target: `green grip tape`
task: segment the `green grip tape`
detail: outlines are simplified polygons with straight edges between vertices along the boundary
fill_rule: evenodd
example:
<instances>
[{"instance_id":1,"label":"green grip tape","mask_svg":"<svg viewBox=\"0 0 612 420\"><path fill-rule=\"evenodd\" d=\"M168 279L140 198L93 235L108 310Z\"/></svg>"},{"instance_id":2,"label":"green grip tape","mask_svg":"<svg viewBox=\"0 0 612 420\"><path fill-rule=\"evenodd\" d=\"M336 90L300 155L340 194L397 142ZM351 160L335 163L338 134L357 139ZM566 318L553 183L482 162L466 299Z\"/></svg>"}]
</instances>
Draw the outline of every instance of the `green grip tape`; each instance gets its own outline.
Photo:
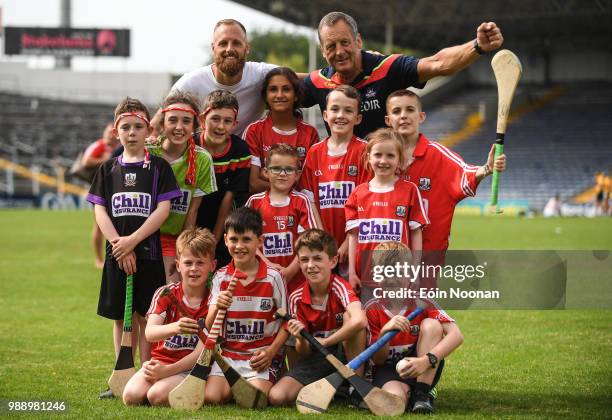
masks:
<instances>
[{"instance_id":1,"label":"green grip tape","mask_svg":"<svg viewBox=\"0 0 612 420\"><path fill-rule=\"evenodd\" d=\"M124 319L124 330L130 330L132 326L132 318L133 312L132 308L133 294L133 275L128 275L126 279L126 294L125 298Z\"/></svg>"},{"instance_id":2,"label":"green grip tape","mask_svg":"<svg viewBox=\"0 0 612 420\"><path fill-rule=\"evenodd\" d=\"M491 200L490 205L495 206L498 204L498 199L499 185L501 173L495 169L493 169L492 179ZM503 144L497 143L495 145L494 161L501 155L503 154L504 146Z\"/></svg>"}]
</instances>

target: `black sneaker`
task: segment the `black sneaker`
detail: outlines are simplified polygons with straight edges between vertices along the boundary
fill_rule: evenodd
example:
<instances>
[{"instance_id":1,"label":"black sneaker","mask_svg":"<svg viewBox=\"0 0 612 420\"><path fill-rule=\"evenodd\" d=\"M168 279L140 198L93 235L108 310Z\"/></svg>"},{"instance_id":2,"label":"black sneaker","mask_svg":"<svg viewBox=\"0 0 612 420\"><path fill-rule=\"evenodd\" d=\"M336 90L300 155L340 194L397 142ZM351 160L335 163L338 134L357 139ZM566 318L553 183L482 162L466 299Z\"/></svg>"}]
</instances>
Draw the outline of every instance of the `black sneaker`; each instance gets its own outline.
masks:
<instances>
[{"instance_id":1,"label":"black sneaker","mask_svg":"<svg viewBox=\"0 0 612 420\"><path fill-rule=\"evenodd\" d=\"M99 398L102 399L107 399L114 398L113 392L112 392L110 388L106 390L99 394Z\"/></svg>"},{"instance_id":2,"label":"black sneaker","mask_svg":"<svg viewBox=\"0 0 612 420\"><path fill-rule=\"evenodd\" d=\"M412 408L412 412L415 413L426 414L433 413L434 409L429 395L418 390L415 390L414 395L414 402Z\"/></svg>"}]
</instances>

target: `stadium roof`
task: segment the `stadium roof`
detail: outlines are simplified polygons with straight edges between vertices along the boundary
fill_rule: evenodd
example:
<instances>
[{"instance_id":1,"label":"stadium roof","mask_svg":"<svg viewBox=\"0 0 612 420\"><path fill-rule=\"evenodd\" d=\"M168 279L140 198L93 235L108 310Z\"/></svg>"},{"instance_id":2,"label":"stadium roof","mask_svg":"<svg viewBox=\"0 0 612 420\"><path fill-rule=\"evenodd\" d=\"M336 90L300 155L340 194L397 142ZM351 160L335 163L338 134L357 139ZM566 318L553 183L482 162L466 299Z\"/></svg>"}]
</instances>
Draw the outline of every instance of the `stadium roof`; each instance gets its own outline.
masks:
<instances>
[{"instance_id":1,"label":"stadium roof","mask_svg":"<svg viewBox=\"0 0 612 420\"><path fill-rule=\"evenodd\" d=\"M372 0L250 0L235 2L299 25L316 27L321 17L333 10L346 12L356 19L363 39L384 42L387 22L393 22L393 44L426 52L434 52L443 47L465 42L475 35L475 29L482 21L495 21L501 28L506 40L505 47L526 52L594 50L609 49L612 44L612 0L411 0L387 0L383 2Z\"/></svg>"}]
</instances>

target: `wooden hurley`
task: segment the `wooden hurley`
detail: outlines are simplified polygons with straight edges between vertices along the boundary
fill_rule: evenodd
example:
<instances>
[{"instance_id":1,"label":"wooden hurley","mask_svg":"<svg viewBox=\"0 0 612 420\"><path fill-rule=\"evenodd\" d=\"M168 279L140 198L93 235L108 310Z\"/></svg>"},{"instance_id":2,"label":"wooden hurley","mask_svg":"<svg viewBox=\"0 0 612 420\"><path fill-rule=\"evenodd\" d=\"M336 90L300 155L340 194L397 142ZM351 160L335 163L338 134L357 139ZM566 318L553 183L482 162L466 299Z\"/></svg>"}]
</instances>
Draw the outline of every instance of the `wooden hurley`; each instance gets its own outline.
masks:
<instances>
[{"instance_id":1,"label":"wooden hurley","mask_svg":"<svg viewBox=\"0 0 612 420\"><path fill-rule=\"evenodd\" d=\"M335 368L342 378L347 380L355 389L363 399L367 406L373 414L381 416L395 416L403 414L405 407L403 400L399 397L374 386L357 375L352 368L344 364L332 354L316 339L309 333L303 329L300 333L315 349L323 354L328 362ZM276 311L275 317L288 321L292 319L283 308ZM332 388L335 394L334 384L323 384L319 389L320 392L331 392ZM313 401L312 412L320 412L316 406L317 401Z\"/></svg>"},{"instance_id":2,"label":"wooden hurley","mask_svg":"<svg viewBox=\"0 0 612 420\"><path fill-rule=\"evenodd\" d=\"M498 158L503 153L505 137L511 104L514 96L516 88L522 74L522 66L520 61L516 55L507 49L503 49L496 53L491 62L498 88L498 107L495 149L494 159ZM499 184L501 175L497 170L493 171L492 188L490 205L493 211L497 213L503 212L499 209L498 200Z\"/></svg>"},{"instance_id":3,"label":"wooden hurley","mask_svg":"<svg viewBox=\"0 0 612 420\"><path fill-rule=\"evenodd\" d=\"M171 407L180 410L196 410L202 407L204 402L206 381L211 367L216 342L225 318L226 309L219 309L209 334L205 341L204 348L195 365L187 377L169 393L169 402ZM236 270L233 275L228 286L228 290L231 296L235 287L237 280L246 278L246 274Z\"/></svg>"},{"instance_id":4,"label":"wooden hurley","mask_svg":"<svg viewBox=\"0 0 612 420\"><path fill-rule=\"evenodd\" d=\"M302 413L321 413L326 411L339 386L343 383L344 379L338 371L327 376L302 388L297 396L296 405L297 409ZM394 330L386 333L356 357L348 363L348 367L354 370L358 368L369 360L374 354L394 337L400 330ZM410 321L416 318L424 309L424 305L419 303L419 306L406 317Z\"/></svg>"},{"instance_id":5,"label":"wooden hurley","mask_svg":"<svg viewBox=\"0 0 612 420\"><path fill-rule=\"evenodd\" d=\"M252 385L239 374L222 356L216 347L212 356L223 372L232 390L232 393L237 404L246 408L264 408L267 404L267 397L265 393ZM160 296L167 296L171 302L178 310L181 316L191 318L182 302L180 302L176 296L170 292L170 290L167 286L162 292ZM199 338L203 343L207 341L207 337L200 328L197 333Z\"/></svg>"}]
</instances>

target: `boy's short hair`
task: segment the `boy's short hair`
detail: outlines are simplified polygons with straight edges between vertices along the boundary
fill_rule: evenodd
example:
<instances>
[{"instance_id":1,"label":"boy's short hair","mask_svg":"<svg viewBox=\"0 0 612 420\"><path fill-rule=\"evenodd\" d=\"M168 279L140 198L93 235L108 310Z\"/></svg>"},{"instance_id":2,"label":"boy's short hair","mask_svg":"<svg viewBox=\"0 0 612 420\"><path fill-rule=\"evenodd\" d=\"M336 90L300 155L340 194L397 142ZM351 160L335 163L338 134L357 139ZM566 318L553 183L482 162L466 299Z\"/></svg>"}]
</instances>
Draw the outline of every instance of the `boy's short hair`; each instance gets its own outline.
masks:
<instances>
[{"instance_id":1,"label":"boy's short hair","mask_svg":"<svg viewBox=\"0 0 612 420\"><path fill-rule=\"evenodd\" d=\"M406 89L401 89L393 92L387 97L385 105L385 109L388 110L389 102L392 98L397 97L409 97L416 98L417 100L419 110L422 111L422 104L420 96L414 92L410 90Z\"/></svg>"},{"instance_id":2,"label":"boy's short hair","mask_svg":"<svg viewBox=\"0 0 612 420\"><path fill-rule=\"evenodd\" d=\"M119 115L128 112L143 112L148 120L150 120L150 114L146 106L139 100L128 96L121 101L116 107L114 112L114 116L115 122Z\"/></svg>"},{"instance_id":3,"label":"boy's short hair","mask_svg":"<svg viewBox=\"0 0 612 420\"><path fill-rule=\"evenodd\" d=\"M395 266L398 262L400 263L409 262L411 254L408 246L403 243L396 241L389 241L387 242L382 242L374 248L372 261L374 266Z\"/></svg>"},{"instance_id":4,"label":"boy's short hair","mask_svg":"<svg viewBox=\"0 0 612 420\"><path fill-rule=\"evenodd\" d=\"M306 247L312 250L321 251L325 252L329 257L331 259L337 255L337 243L334 237L324 230L313 228L305 231L300 235L295 243L294 249L296 256L301 248Z\"/></svg>"},{"instance_id":5,"label":"boy's short hair","mask_svg":"<svg viewBox=\"0 0 612 420\"><path fill-rule=\"evenodd\" d=\"M234 109L237 113L239 109L239 104L237 98L231 91L221 89L213 91L206 97L205 102L205 106L206 110L229 108Z\"/></svg>"},{"instance_id":6,"label":"boy's short hair","mask_svg":"<svg viewBox=\"0 0 612 420\"><path fill-rule=\"evenodd\" d=\"M270 164L271 159L273 155L277 155L288 156L295 158L297 164L299 161L299 155L296 147L283 143L275 143L270 149L266 158L266 167Z\"/></svg>"},{"instance_id":7,"label":"boy's short hair","mask_svg":"<svg viewBox=\"0 0 612 420\"><path fill-rule=\"evenodd\" d=\"M329 100L330 95L334 92L340 92L349 98L357 100L357 113L361 115L361 96L358 90L352 86L348 85L340 85L335 88L328 93L325 100L325 104L326 108Z\"/></svg>"},{"instance_id":8,"label":"boy's short hair","mask_svg":"<svg viewBox=\"0 0 612 420\"><path fill-rule=\"evenodd\" d=\"M176 243L176 253L177 259L187 250L195 256L207 256L213 259L215 258L216 240L213 234L208 229L204 228L192 227L184 230L178 237Z\"/></svg>"},{"instance_id":9,"label":"boy's short hair","mask_svg":"<svg viewBox=\"0 0 612 420\"><path fill-rule=\"evenodd\" d=\"M255 233L258 237L262 235L263 231L263 223L261 215L258 211L248 207L241 207L229 214L225 221L224 226L225 234L231 229L238 234L243 234L249 231Z\"/></svg>"}]
</instances>

